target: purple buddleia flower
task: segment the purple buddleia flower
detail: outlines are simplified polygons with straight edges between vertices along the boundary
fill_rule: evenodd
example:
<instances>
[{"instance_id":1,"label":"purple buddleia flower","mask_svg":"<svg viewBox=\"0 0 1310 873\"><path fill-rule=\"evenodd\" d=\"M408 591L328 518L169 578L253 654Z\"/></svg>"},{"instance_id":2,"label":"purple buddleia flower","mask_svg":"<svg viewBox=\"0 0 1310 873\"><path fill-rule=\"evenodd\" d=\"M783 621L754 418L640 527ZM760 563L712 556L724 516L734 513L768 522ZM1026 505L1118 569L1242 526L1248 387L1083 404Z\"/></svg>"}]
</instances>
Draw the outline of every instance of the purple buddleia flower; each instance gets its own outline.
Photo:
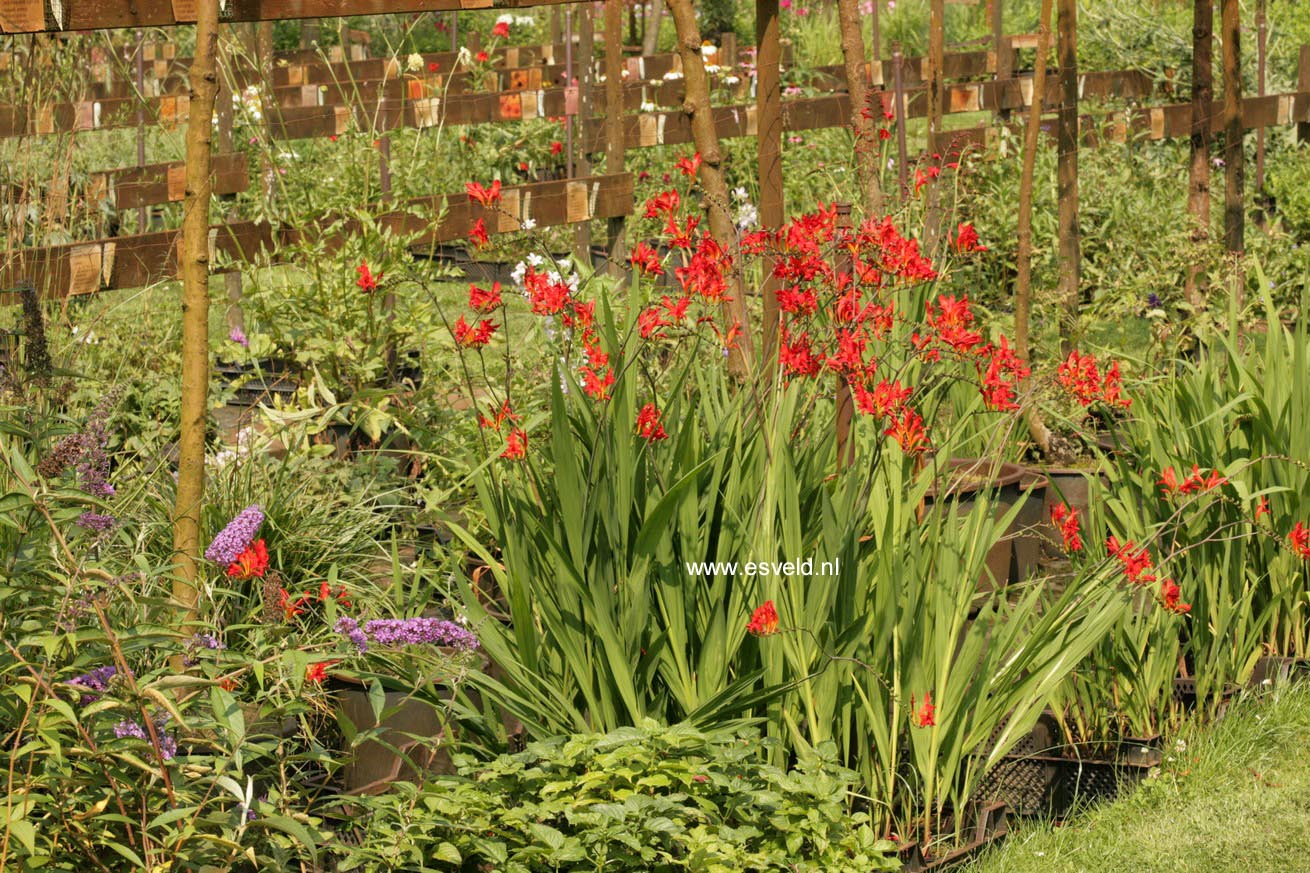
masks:
<instances>
[{"instance_id":1,"label":"purple buddleia flower","mask_svg":"<svg viewBox=\"0 0 1310 873\"><path fill-rule=\"evenodd\" d=\"M1160 297L1155 293L1153 292L1148 295L1148 307L1155 309L1162 308L1163 305Z\"/></svg>"},{"instance_id":2,"label":"purple buddleia flower","mask_svg":"<svg viewBox=\"0 0 1310 873\"><path fill-rule=\"evenodd\" d=\"M230 329L229 340L243 347L249 348L249 341L243 330L239 327L234 327Z\"/></svg>"},{"instance_id":3,"label":"purple buddleia flower","mask_svg":"<svg viewBox=\"0 0 1310 873\"><path fill-rule=\"evenodd\" d=\"M478 640L468 629L454 622L434 618L417 617L404 619L377 619L366 622L362 629L374 643L384 646L423 645L443 646L467 651L478 648Z\"/></svg>"},{"instance_id":4,"label":"purple buddleia flower","mask_svg":"<svg viewBox=\"0 0 1310 873\"><path fill-rule=\"evenodd\" d=\"M368 636L360 627L356 620L348 616L342 616L336 622L334 629L337 633L346 636L361 654L368 649Z\"/></svg>"},{"instance_id":5,"label":"purple buddleia flower","mask_svg":"<svg viewBox=\"0 0 1310 873\"><path fill-rule=\"evenodd\" d=\"M225 644L214 635L207 633L197 633L187 640L183 661L184 666L193 666L199 662L197 654L201 649L214 651L226 649Z\"/></svg>"},{"instance_id":6,"label":"purple buddleia flower","mask_svg":"<svg viewBox=\"0 0 1310 873\"><path fill-rule=\"evenodd\" d=\"M208 560L225 567L235 562L237 558L254 540L265 517L261 507L257 504L252 504L240 512L214 539L204 554Z\"/></svg>"},{"instance_id":7,"label":"purple buddleia flower","mask_svg":"<svg viewBox=\"0 0 1310 873\"><path fill-rule=\"evenodd\" d=\"M107 689L110 682L117 674L117 667L110 665L105 665L70 679L68 683L88 690L80 696L79 704L84 706L99 699Z\"/></svg>"},{"instance_id":8,"label":"purple buddleia flower","mask_svg":"<svg viewBox=\"0 0 1310 873\"><path fill-rule=\"evenodd\" d=\"M124 720L117 723L113 729L115 736L120 739L131 737L143 740L147 740L148 736L144 728L137 722L133 720Z\"/></svg>"},{"instance_id":9,"label":"purple buddleia flower","mask_svg":"<svg viewBox=\"0 0 1310 873\"><path fill-rule=\"evenodd\" d=\"M103 532L108 530L116 524L116 519L110 515L91 512L88 511L83 513L75 520L75 524L93 531L99 532Z\"/></svg>"}]
</instances>

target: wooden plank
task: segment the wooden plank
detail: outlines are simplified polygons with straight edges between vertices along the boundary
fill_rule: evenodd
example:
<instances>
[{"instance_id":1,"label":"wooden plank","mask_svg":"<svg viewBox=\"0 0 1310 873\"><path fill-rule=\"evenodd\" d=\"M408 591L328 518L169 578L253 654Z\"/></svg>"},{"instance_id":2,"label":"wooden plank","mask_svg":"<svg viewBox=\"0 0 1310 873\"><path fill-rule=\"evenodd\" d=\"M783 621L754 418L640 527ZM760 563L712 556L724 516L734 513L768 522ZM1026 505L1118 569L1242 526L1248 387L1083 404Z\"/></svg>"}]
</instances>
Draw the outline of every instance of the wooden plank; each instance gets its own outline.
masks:
<instances>
[{"instance_id":1,"label":"wooden plank","mask_svg":"<svg viewBox=\"0 0 1310 873\"><path fill-rule=\"evenodd\" d=\"M113 288L139 287L176 277L180 229L10 252L0 266L0 287L14 287L24 280L31 280L47 300ZM599 218L614 218L632 214L633 181L630 174L622 173L575 180L558 180L503 188L505 197L521 219L532 218L540 228ZM493 233L517 229L517 223L499 221L495 212L471 204L463 191L454 194L409 200L400 209L378 216L379 223L398 232L420 232L419 245L464 239L475 218L486 215L488 230ZM211 256L221 261L250 262L264 252L276 253L283 247L333 233L333 237L322 241L331 249L342 244L357 229L350 222L340 223L337 216L327 216L299 228L276 228L266 223L233 222L211 228ZM0 295L0 306L18 303L15 295ZM426 210L428 218L415 217L413 210Z\"/></svg>"},{"instance_id":2,"label":"wooden plank","mask_svg":"<svg viewBox=\"0 0 1310 873\"><path fill-rule=\"evenodd\" d=\"M194 3L169 0L62 0L58 4L46 0L5 0L4 17L0 19L0 27L7 33L22 33L101 30L125 28L167 27L195 23ZM476 9L516 9L573 2L578 0L228 0L219 17L224 22L268 21L313 18L330 18ZM47 27L44 7L39 20L30 4L42 2L49 6L53 26Z\"/></svg>"}]
</instances>

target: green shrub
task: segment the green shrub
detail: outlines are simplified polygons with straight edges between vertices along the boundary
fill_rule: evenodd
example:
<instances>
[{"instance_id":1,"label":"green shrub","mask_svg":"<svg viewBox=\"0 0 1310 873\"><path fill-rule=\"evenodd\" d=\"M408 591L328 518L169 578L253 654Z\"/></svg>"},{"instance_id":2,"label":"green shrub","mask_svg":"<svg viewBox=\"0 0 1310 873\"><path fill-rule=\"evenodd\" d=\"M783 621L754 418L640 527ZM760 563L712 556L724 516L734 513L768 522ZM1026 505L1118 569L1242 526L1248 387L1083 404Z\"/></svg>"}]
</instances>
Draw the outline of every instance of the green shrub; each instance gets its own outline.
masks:
<instances>
[{"instance_id":1,"label":"green shrub","mask_svg":"<svg viewBox=\"0 0 1310 873\"><path fill-rule=\"evenodd\" d=\"M339 870L499 870L507 873L609 869L655 871L695 870L707 873L748 870L855 871L898 870L894 843L876 838L865 814L849 812L857 774L833 765L831 746L789 772L764 763L764 742L749 730L704 733L685 725L662 727L649 723L604 734L584 734L531 744L526 751L484 762L460 758L458 777L441 777L418 788L401 784L388 794L364 801L371 813L355 847L344 851Z\"/></svg>"}]
</instances>

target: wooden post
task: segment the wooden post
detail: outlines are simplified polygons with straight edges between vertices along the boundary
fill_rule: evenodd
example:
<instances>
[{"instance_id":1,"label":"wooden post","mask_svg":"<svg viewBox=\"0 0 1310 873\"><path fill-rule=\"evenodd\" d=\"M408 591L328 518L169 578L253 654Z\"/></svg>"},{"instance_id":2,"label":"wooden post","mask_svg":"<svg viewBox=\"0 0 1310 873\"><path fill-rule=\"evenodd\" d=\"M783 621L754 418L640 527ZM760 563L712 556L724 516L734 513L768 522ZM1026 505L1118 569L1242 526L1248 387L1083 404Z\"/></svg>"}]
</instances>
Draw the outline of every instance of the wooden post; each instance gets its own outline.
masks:
<instances>
[{"instance_id":1,"label":"wooden post","mask_svg":"<svg viewBox=\"0 0 1310 873\"><path fill-rule=\"evenodd\" d=\"M138 28L135 33L136 48L135 71L137 95L137 167L145 166L145 137L144 122L145 118L144 67L144 31ZM137 233L143 233L147 231L148 209L144 206L139 206L137 212Z\"/></svg>"},{"instance_id":2,"label":"wooden post","mask_svg":"<svg viewBox=\"0 0 1310 873\"><path fill-rule=\"evenodd\" d=\"M729 351L729 369L739 379L746 379L753 369L754 349L750 319L745 307L739 266L737 237L730 211L729 196L722 168L723 158L713 117L708 77L701 56L701 36L691 0L668 0L667 4L675 24L678 50L682 63L685 83L683 109L689 118L695 145L702 158L699 176L711 233L720 246L733 258L727 277L729 300L724 301L723 312L727 329L740 325L739 339Z\"/></svg>"},{"instance_id":3,"label":"wooden post","mask_svg":"<svg viewBox=\"0 0 1310 873\"><path fill-rule=\"evenodd\" d=\"M593 8L591 4L584 4L579 7L578 48L579 58L578 108L577 125L579 131L585 130L585 120L590 118L592 107L592 88L595 45ZM574 225L575 255L583 264L591 265L591 220L587 219ZM578 175L585 177L591 175L591 164L585 137L577 137L578 149L575 169Z\"/></svg>"},{"instance_id":4,"label":"wooden post","mask_svg":"<svg viewBox=\"0 0 1310 873\"><path fill-rule=\"evenodd\" d=\"M233 91L236 80L231 59L233 55L233 36L230 25L223 25L218 46L218 64L219 70L216 112L217 118L218 152L222 155L232 154L234 150L233 126L234 122ZM225 315L225 320L229 330L236 329L244 331L244 318L241 306L242 290L242 277L239 271L233 270L224 274L224 284L228 305ZM237 214L234 207L227 212L228 220L236 220Z\"/></svg>"},{"instance_id":5,"label":"wooden post","mask_svg":"<svg viewBox=\"0 0 1310 873\"><path fill-rule=\"evenodd\" d=\"M206 422L208 416L209 332L209 211L211 195L213 117L217 88L215 63L218 31L218 0L197 0L196 48L189 72L190 98L186 137L186 189L183 212L180 264L183 283L180 426L178 470L173 515L172 596L181 611L182 626L194 621L200 554L200 518L204 492Z\"/></svg>"},{"instance_id":6,"label":"wooden post","mask_svg":"<svg viewBox=\"0 0 1310 873\"><path fill-rule=\"evenodd\" d=\"M1065 357L1073 350L1078 333L1081 265L1079 215L1078 166L1079 137L1076 0L1059 0L1058 19L1058 58L1061 86L1061 103L1058 116L1058 165L1057 172L1059 255L1060 268L1059 279L1062 308L1060 319L1061 351Z\"/></svg>"},{"instance_id":7,"label":"wooden post","mask_svg":"<svg viewBox=\"0 0 1310 873\"><path fill-rule=\"evenodd\" d=\"M1224 112L1225 141L1224 152L1226 180L1225 193L1225 239L1226 249L1230 256L1237 257L1244 251L1244 168L1242 107L1242 88L1240 62L1240 0L1221 0L1221 23L1223 34Z\"/></svg>"},{"instance_id":8,"label":"wooden post","mask_svg":"<svg viewBox=\"0 0 1310 873\"><path fill-rule=\"evenodd\" d=\"M928 107L928 152L932 154L942 127L944 92L944 0L930 0L927 83ZM924 216L924 236L925 250L930 258L935 256L940 233L942 210L940 186L934 183L927 186Z\"/></svg>"},{"instance_id":9,"label":"wooden post","mask_svg":"<svg viewBox=\"0 0 1310 873\"><path fill-rule=\"evenodd\" d=\"M907 202L909 195L908 172L908 155L906 126L905 99L903 75L904 57L899 43L893 43L894 111L897 129L897 143L898 153L897 164L902 203Z\"/></svg>"},{"instance_id":10,"label":"wooden post","mask_svg":"<svg viewBox=\"0 0 1310 873\"><path fill-rule=\"evenodd\" d=\"M781 112L779 0L756 0L757 87L757 117L758 125L757 146L760 229L774 232L783 225L784 218L784 199L781 161L783 128ZM768 372L772 373L775 368L779 313L777 296L778 282L772 275L774 263L773 258L765 258L763 264L763 321L761 335L761 359L769 364Z\"/></svg>"},{"instance_id":11,"label":"wooden post","mask_svg":"<svg viewBox=\"0 0 1310 873\"><path fill-rule=\"evenodd\" d=\"M1310 45L1300 45L1298 57L1297 90L1302 94L1310 92ZM1310 142L1310 122L1297 122L1297 140L1301 143Z\"/></svg>"},{"instance_id":12,"label":"wooden post","mask_svg":"<svg viewBox=\"0 0 1310 873\"><path fill-rule=\"evenodd\" d=\"M1213 0L1194 0L1192 84L1188 211L1193 224L1191 239L1196 249L1189 259L1185 283L1185 294L1194 312L1199 312L1205 304L1206 284L1202 251L1210 239L1210 183L1211 117L1213 98Z\"/></svg>"},{"instance_id":13,"label":"wooden post","mask_svg":"<svg viewBox=\"0 0 1310 873\"><path fill-rule=\"evenodd\" d=\"M390 141L389 134L380 134L377 142L379 162L380 202L387 203L391 198L391 192L390 151Z\"/></svg>"},{"instance_id":14,"label":"wooden post","mask_svg":"<svg viewBox=\"0 0 1310 873\"><path fill-rule=\"evenodd\" d=\"M568 7L563 13L564 40L565 50L565 62L564 85L566 90L575 86L572 30L572 7ZM565 122L565 149L567 178L574 178L574 146L573 139L574 117L566 111Z\"/></svg>"},{"instance_id":15,"label":"wooden post","mask_svg":"<svg viewBox=\"0 0 1310 873\"><path fill-rule=\"evenodd\" d=\"M855 135L856 165L867 216L876 216L882 213L882 194L879 182L879 161L881 152L874 125L869 83L865 73L868 66L865 56L861 27L861 19L857 0L838 0L838 12L845 73L851 106L851 124Z\"/></svg>"},{"instance_id":16,"label":"wooden post","mask_svg":"<svg viewBox=\"0 0 1310 873\"><path fill-rule=\"evenodd\" d=\"M1256 5L1257 47L1257 97L1265 97L1266 91L1267 33L1266 10L1266 0L1257 0ZM1257 129L1256 167L1256 177L1255 184L1257 192L1262 192L1264 188L1265 128L1262 126Z\"/></svg>"},{"instance_id":17,"label":"wooden post","mask_svg":"<svg viewBox=\"0 0 1310 873\"><path fill-rule=\"evenodd\" d=\"M622 54L622 0L605 0L605 86L606 174L624 173L625 157L623 83L624 64ZM610 274L619 277L626 275L624 264L626 257L625 221L623 217L614 217L608 221L608 256Z\"/></svg>"},{"instance_id":18,"label":"wooden post","mask_svg":"<svg viewBox=\"0 0 1310 873\"><path fill-rule=\"evenodd\" d=\"M875 64L880 64L881 59L880 7L883 0L873 0L872 16L871 55L872 59Z\"/></svg>"}]
</instances>

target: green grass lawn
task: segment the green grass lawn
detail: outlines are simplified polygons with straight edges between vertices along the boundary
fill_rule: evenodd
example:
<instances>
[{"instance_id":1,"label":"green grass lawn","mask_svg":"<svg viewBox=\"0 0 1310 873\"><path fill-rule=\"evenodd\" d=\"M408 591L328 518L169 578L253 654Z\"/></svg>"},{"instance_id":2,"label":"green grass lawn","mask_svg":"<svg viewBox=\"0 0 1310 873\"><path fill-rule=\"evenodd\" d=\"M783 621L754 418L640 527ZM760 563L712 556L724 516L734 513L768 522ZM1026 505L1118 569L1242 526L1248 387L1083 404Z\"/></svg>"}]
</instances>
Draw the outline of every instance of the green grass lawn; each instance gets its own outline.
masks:
<instances>
[{"instance_id":1,"label":"green grass lawn","mask_svg":"<svg viewBox=\"0 0 1310 873\"><path fill-rule=\"evenodd\" d=\"M1166 759L1158 775L1143 782L1132 794L1114 803L1094 808L1062 825L1036 824L1021 827L1003 844L966 868L971 873L1055 873L1061 871L1292 871L1310 869L1310 686L1279 689L1261 698L1244 700L1219 722L1206 726L1189 724L1167 745Z\"/></svg>"}]
</instances>

